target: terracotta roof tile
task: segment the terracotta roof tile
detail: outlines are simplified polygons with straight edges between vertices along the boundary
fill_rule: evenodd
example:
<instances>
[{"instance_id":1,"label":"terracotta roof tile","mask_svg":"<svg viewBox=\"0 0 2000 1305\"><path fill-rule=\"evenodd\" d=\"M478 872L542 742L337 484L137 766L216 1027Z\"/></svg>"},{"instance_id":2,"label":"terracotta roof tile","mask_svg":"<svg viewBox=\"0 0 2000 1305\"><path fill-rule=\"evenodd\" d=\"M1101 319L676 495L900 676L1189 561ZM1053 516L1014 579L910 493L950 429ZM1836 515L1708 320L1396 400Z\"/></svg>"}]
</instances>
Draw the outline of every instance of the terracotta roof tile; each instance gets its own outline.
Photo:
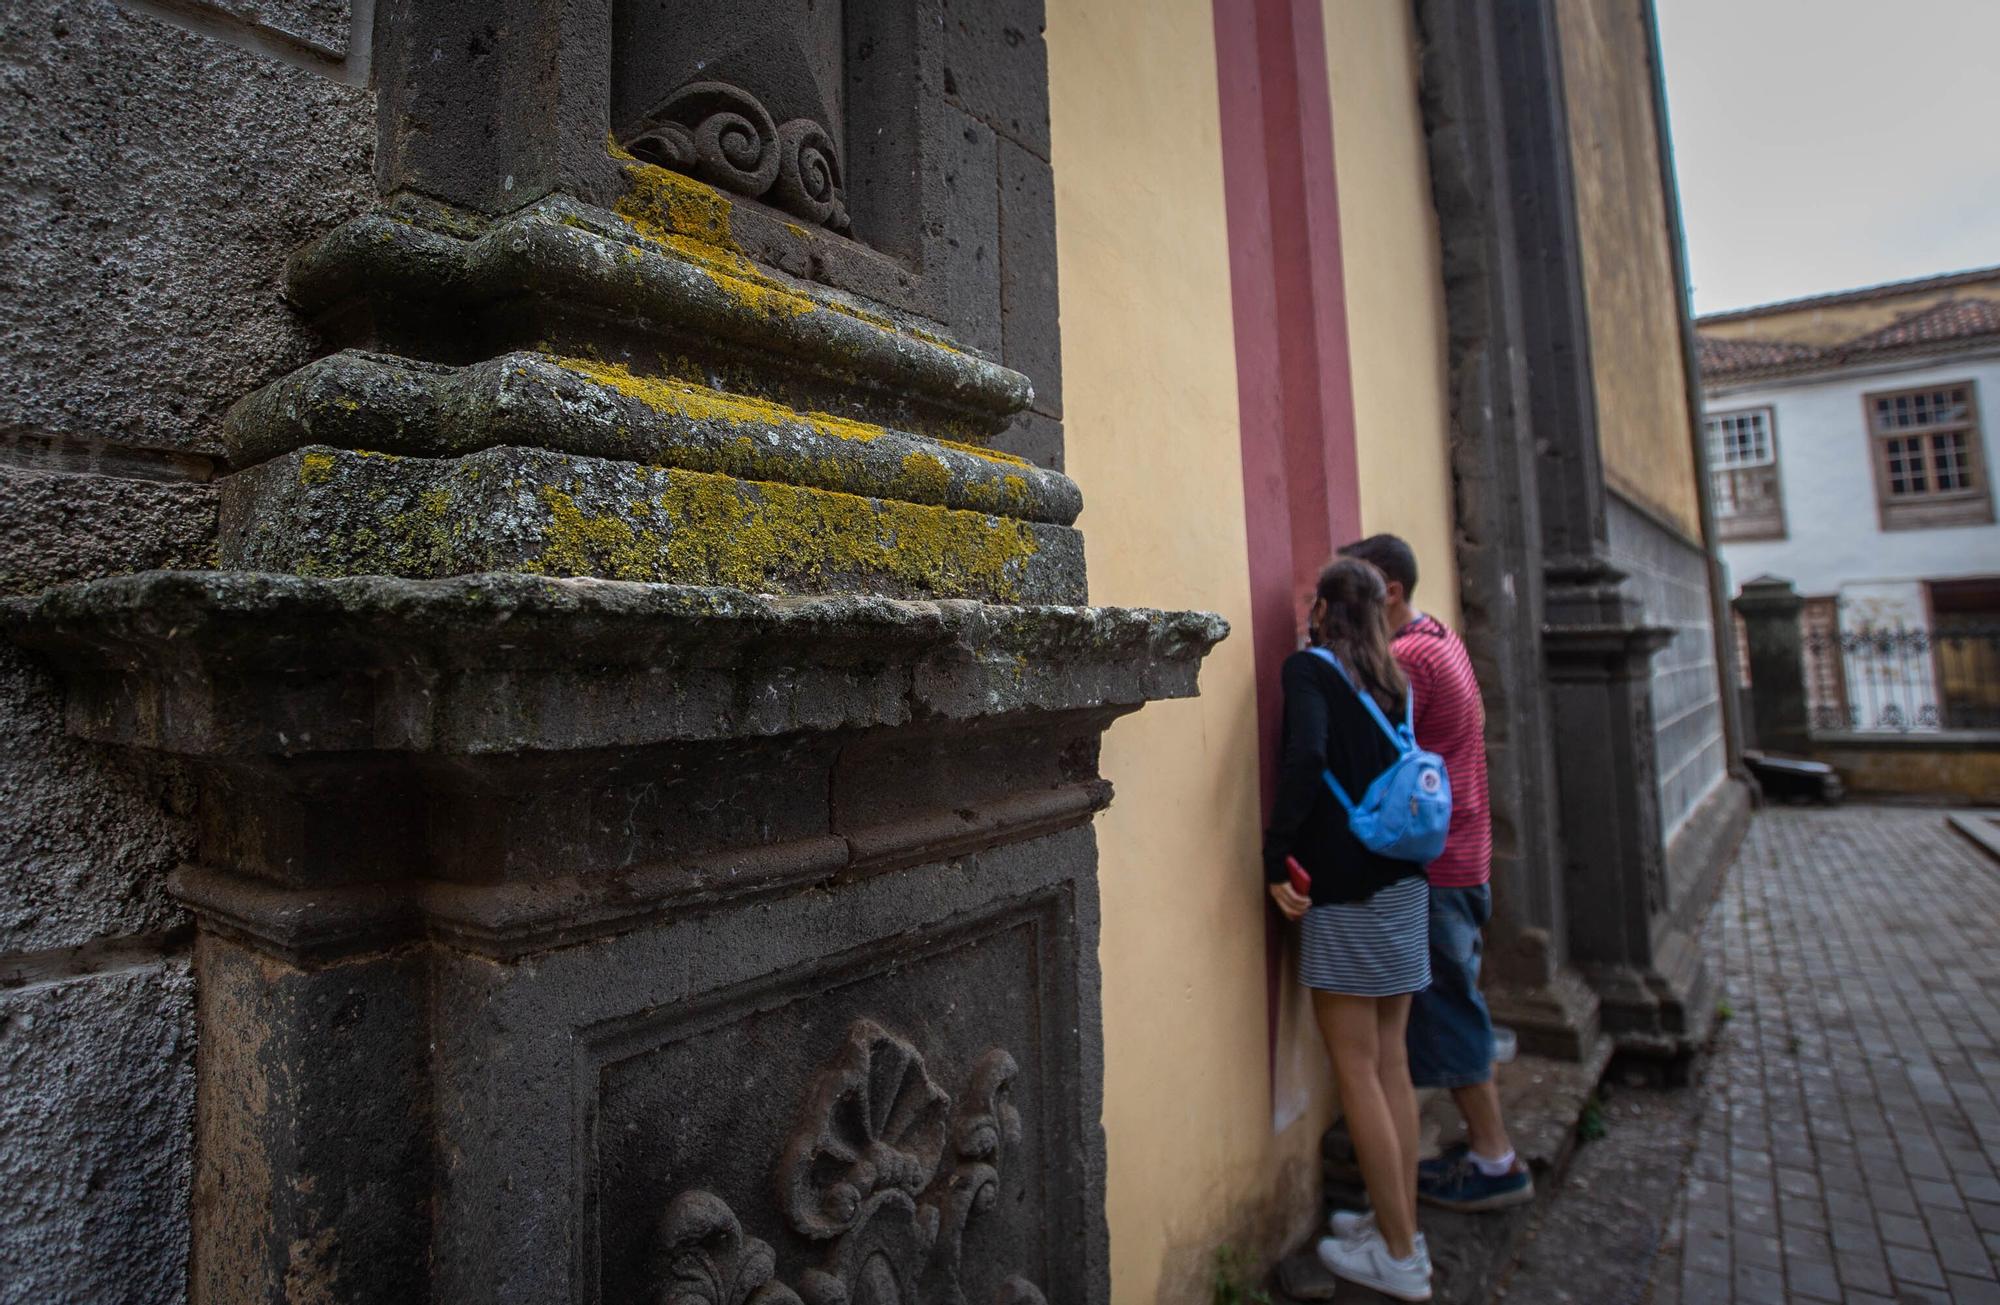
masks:
<instances>
[{"instance_id":1,"label":"terracotta roof tile","mask_svg":"<svg viewBox=\"0 0 2000 1305\"><path fill-rule=\"evenodd\" d=\"M1847 352L1873 351L1968 339L2000 333L2000 301L1985 299L1952 299L1899 316L1894 323L1842 345Z\"/></svg>"},{"instance_id":2,"label":"terracotta roof tile","mask_svg":"<svg viewBox=\"0 0 2000 1305\"><path fill-rule=\"evenodd\" d=\"M1698 362L1704 380L1737 380L1798 374L1895 354L2000 339L2000 300L1981 298L1954 298L1903 314L1890 324L1827 347L1752 337L1726 338L1698 333Z\"/></svg>"},{"instance_id":3,"label":"terracotta roof tile","mask_svg":"<svg viewBox=\"0 0 2000 1305\"><path fill-rule=\"evenodd\" d=\"M1724 375L1791 366L1818 360L1827 351L1819 347L1800 343L1750 338L1727 338L1705 335L1698 335L1699 366L1703 376Z\"/></svg>"}]
</instances>

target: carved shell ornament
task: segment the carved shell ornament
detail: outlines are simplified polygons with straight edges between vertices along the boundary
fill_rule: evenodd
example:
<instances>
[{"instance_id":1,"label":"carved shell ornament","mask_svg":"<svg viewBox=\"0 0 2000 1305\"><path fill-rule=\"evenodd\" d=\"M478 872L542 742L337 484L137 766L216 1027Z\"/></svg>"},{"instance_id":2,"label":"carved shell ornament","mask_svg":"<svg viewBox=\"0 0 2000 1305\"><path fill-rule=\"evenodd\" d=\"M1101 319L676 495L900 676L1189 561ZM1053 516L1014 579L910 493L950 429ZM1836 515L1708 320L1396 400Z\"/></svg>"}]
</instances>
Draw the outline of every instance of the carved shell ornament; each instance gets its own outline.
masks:
<instances>
[{"instance_id":1,"label":"carved shell ornament","mask_svg":"<svg viewBox=\"0 0 2000 1305\"><path fill-rule=\"evenodd\" d=\"M868 1021L856 1021L841 1054L820 1075L800 1127L787 1149L780 1180L781 1201L794 1226L806 1236L826 1238L848 1231L865 1205L878 1196L898 1192L913 1201L929 1185L943 1153L950 1116L950 1097L930 1079L922 1058L913 1047Z\"/></svg>"},{"instance_id":2,"label":"carved shell ornament","mask_svg":"<svg viewBox=\"0 0 2000 1305\"><path fill-rule=\"evenodd\" d=\"M736 194L763 199L810 222L845 232L849 226L837 147L823 125L809 118L797 118L778 124L753 94L727 83L702 80L679 88L651 110L622 143L638 159L694 176Z\"/></svg>"},{"instance_id":3,"label":"carved shell ornament","mask_svg":"<svg viewBox=\"0 0 2000 1305\"><path fill-rule=\"evenodd\" d=\"M801 1237L828 1244L823 1259L794 1278L796 1290L777 1279L775 1254L769 1245L744 1233L735 1214L721 1198L696 1188L676 1195L659 1222L653 1261L657 1305L967 1305L960 1276L967 1225L998 1202L1002 1161L1022 1140L1022 1123L1009 1091L1019 1067L1005 1050L994 1048L977 1058L956 1109L911 1043L864 1019L854 1021L842 1046L819 1074L778 1168L778 1199L788 1222ZM1039 1289L1017 1275L999 1286L992 1305L1047 1305Z\"/></svg>"}]
</instances>

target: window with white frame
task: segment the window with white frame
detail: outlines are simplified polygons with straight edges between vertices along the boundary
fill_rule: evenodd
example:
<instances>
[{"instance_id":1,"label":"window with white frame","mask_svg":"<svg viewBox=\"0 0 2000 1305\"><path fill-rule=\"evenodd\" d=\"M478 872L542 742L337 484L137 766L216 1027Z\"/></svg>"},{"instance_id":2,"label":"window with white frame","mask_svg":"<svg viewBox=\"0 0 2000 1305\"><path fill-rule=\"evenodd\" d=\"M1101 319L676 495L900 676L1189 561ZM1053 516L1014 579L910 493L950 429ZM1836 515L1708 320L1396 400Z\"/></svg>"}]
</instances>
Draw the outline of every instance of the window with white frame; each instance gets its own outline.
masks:
<instances>
[{"instance_id":1,"label":"window with white frame","mask_svg":"<svg viewBox=\"0 0 2000 1305\"><path fill-rule=\"evenodd\" d=\"M1763 407L1708 414L1704 419L1717 532L1722 540L1766 539L1783 537L1785 529L1778 475L1774 413L1770 407Z\"/></svg>"},{"instance_id":2,"label":"window with white frame","mask_svg":"<svg viewBox=\"0 0 2000 1305\"><path fill-rule=\"evenodd\" d=\"M1988 522L1994 519L1990 493L1982 465L1982 439L1973 384L1969 381L1864 395L1882 524L1887 529L1918 528Z\"/></svg>"}]
</instances>

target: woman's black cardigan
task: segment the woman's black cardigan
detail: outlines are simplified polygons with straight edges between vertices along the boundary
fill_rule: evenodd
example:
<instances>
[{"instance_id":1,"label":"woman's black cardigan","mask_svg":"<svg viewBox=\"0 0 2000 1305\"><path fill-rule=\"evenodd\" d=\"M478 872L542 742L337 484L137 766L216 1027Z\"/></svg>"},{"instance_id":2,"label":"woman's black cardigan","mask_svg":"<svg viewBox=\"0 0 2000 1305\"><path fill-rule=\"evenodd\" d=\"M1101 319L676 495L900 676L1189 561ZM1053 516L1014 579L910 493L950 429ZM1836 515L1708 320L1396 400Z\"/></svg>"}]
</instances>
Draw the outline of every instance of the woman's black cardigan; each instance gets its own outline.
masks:
<instances>
[{"instance_id":1,"label":"woman's black cardigan","mask_svg":"<svg viewBox=\"0 0 2000 1305\"><path fill-rule=\"evenodd\" d=\"M1363 706L1355 692L1324 659L1303 649L1288 658L1282 668L1284 713L1277 792L1262 851L1266 883L1286 881L1286 856L1295 857L1312 877L1311 901L1316 905L1362 901L1393 882L1424 872L1421 864L1384 857L1367 849L1349 830L1346 814L1326 786L1321 772L1330 768L1352 800L1359 801L1368 786L1398 759L1398 749ZM1392 723L1400 723L1405 709L1400 703L1387 714Z\"/></svg>"}]
</instances>

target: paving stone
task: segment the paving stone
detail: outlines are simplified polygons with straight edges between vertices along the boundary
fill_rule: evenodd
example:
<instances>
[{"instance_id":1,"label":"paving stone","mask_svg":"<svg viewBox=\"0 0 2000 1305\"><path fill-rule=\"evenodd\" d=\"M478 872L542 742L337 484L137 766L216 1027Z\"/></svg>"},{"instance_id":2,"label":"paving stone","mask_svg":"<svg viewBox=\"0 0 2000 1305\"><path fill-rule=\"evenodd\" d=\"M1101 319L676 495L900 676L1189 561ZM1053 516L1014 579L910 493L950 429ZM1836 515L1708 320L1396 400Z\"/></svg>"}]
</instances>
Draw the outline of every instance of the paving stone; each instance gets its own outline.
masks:
<instances>
[{"instance_id":1,"label":"paving stone","mask_svg":"<svg viewBox=\"0 0 2000 1305\"><path fill-rule=\"evenodd\" d=\"M1956 1305L1954 1298L1944 1292L1925 1287L1899 1284L1897 1292L1897 1305Z\"/></svg>"},{"instance_id":2,"label":"paving stone","mask_svg":"<svg viewBox=\"0 0 2000 1305\"><path fill-rule=\"evenodd\" d=\"M1836 1269L1841 1282L1850 1288L1885 1293L1892 1289L1884 1261L1878 1255L1857 1255L1842 1253L1836 1255Z\"/></svg>"},{"instance_id":3,"label":"paving stone","mask_svg":"<svg viewBox=\"0 0 2000 1305\"><path fill-rule=\"evenodd\" d=\"M1834 1249L1855 1255L1880 1255L1882 1251L1882 1237L1871 1223L1857 1223L1836 1217L1830 1231L1834 1240Z\"/></svg>"},{"instance_id":4,"label":"paving stone","mask_svg":"<svg viewBox=\"0 0 2000 1305\"><path fill-rule=\"evenodd\" d=\"M1983 1277L1993 1277L1995 1266L1985 1247L1976 1236L1939 1236L1934 1245L1935 1254L1947 1272Z\"/></svg>"},{"instance_id":5,"label":"paving stone","mask_svg":"<svg viewBox=\"0 0 2000 1305\"><path fill-rule=\"evenodd\" d=\"M1955 1238L1977 1241L1977 1228L1969 1214L1963 1211L1950 1209L1927 1208L1924 1212L1924 1219L1933 1237L1939 1241Z\"/></svg>"},{"instance_id":6,"label":"paving stone","mask_svg":"<svg viewBox=\"0 0 2000 1305\"><path fill-rule=\"evenodd\" d=\"M1733 1284L1729 1278L1706 1272L1691 1269L1682 1277L1680 1289L1680 1305L1732 1305L1734 1299Z\"/></svg>"},{"instance_id":7,"label":"paving stone","mask_svg":"<svg viewBox=\"0 0 2000 1305\"><path fill-rule=\"evenodd\" d=\"M1777 1269L1783 1266L1783 1247L1776 1236L1746 1231L1739 1227L1733 1239L1732 1249L1739 1267L1749 1265Z\"/></svg>"},{"instance_id":8,"label":"paving stone","mask_svg":"<svg viewBox=\"0 0 2000 1305\"><path fill-rule=\"evenodd\" d=\"M1927 1250L1931 1242L1924 1223L1920 1220L1898 1215L1885 1214L1878 1217L1878 1228L1884 1242L1895 1245Z\"/></svg>"},{"instance_id":9,"label":"paving stone","mask_svg":"<svg viewBox=\"0 0 2000 1305\"><path fill-rule=\"evenodd\" d=\"M1891 1274L1899 1284L1941 1287L1945 1285L1943 1272L1935 1256L1924 1250L1892 1245L1884 1248Z\"/></svg>"},{"instance_id":10,"label":"paving stone","mask_svg":"<svg viewBox=\"0 0 2000 1305\"><path fill-rule=\"evenodd\" d=\"M1801 1198L1787 1195L1780 1198L1780 1211L1781 1225L1789 1237L1794 1230L1802 1229L1824 1232L1830 1227L1823 1202L1816 1198Z\"/></svg>"},{"instance_id":11,"label":"paving stone","mask_svg":"<svg viewBox=\"0 0 2000 1305\"><path fill-rule=\"evenodd\" d=\"M1831 1260L1805 1260L1788 1256L1786 1266L1786 1284L1793 1297L1836 1302L1842 1300L1842 1291Z\"/></svg>"},{"instance_id":12,"label":"paving stone","mask_svg":"<svg viewBox=\"0 0 2000 1305\"><path fill-rule=\"evenodd\" d=\"M2000 1284L1989 1278L1975 1278L1953 1274L1948 1276L1949 1289L1955 1305L2000 1305Z\"/></svg>"},{"instance_id":13,"label":"paving stone","mask_svg":"<svg viewBox=\"0 0 2000 1305\"><path fill-rule=\"evenodd\" d=\"M1910 1188L1916 1199L1921 1205L1963 1209L1964 1201L1953 1184L1947 1181L1941 1181L1918 1177L1911 1179Z\"/></svg>"},{"instance_id":14,"label":"paving stone","mask_svg":"<svg viewBox=\"0 0 2000 1305\"><path fill-rule=\"evenodd\" d=\"M1783 1276L1779 1271L1754 1265L1738 1264L1734 1277L1735 1299L1739 1305L1787 1305Z\"/></svg>"},{"instance_id":15,"label":"paving stone","mask_svg":"<svg viewBox=\"0 0 2000 1305\"><path fill-rule=\"evenodd\" d=\"M1778 1187L1781 1193L1791 1196L1814 1197L1820 1195L1821 1187L1818 1175L1814 1173L1792 1168L1780 1167L1776 1174Z\"/></svg>"},{"instance_id":16,"label":"paving stone","mask_svg":"<svg viewBox=\"0 0 2000 1305\"><path fill-rule=\"evenodd\" d=\"M1871 1183L1866 1197L1877 1211L1912 1216L1918 1214L1919 1210L1917 1199L1911 1188L1886 1181Z\"/></svg>"}]
</instances>

